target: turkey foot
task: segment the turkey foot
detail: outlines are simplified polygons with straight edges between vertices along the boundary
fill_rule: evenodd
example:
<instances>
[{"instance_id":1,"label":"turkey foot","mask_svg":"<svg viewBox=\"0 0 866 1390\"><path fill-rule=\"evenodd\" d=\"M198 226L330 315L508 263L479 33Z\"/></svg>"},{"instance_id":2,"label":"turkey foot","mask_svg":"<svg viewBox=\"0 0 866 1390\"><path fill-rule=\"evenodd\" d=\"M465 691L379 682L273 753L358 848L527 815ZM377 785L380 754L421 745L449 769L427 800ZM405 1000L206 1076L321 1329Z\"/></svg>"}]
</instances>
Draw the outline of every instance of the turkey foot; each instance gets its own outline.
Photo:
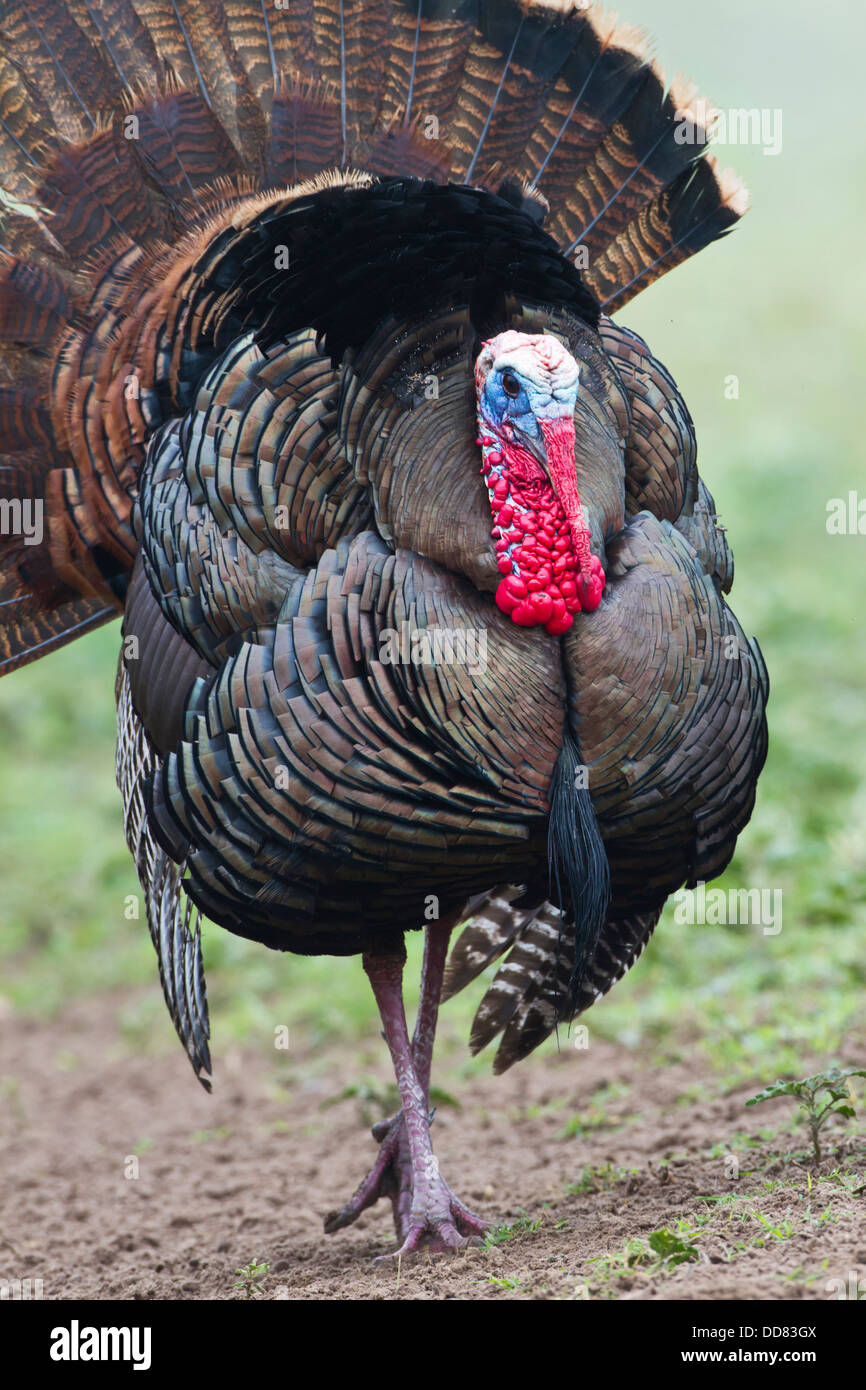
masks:
<instances>
[{"instance_id":1,"label":"turkey foot","mask_svg":"<svg viewBox=\"0 0 866 1390\"><path fill-rule=\"evenodd\" d=\"M373 1126L373 1134L380 1142L380 1150L373 1167L357 1188L352 1198L341 1208L329 1213L324 1222L325 1233L331 1234L353 1223L366 1210L383 1197L390 1198L397 1237L401 1241L405 1238L411 1197L411 1166L409 1162L402 1112Z\"/></svg>"},{"instance_id":2,"label":"turkey foot","mask_svg":"<svg viewBox=\"0 0 866 1390\"><path fill-rule=\"evenodd\" d=\"M441 1176L430 1139L429 1088L431 1058L449 928L428 929L418 1020L411 1044L408 1036L402 994L402 973L406 953L385 955L364 954L363 962L375 994L403 1105L400 1114L373 1127L374 1136L381 1141L376 1163L345 1206L327 1216L324 1230L330 1234L348 1225L383 1196L390 1198L399 1247L397 1255L423 1249L456 1251L484 1232L485 1223L456 1198Z\"/></svg>"},{"instance_id":3,"label":"turkey foot","mask_svg":"<svg viewBox=\"0 0 866 1390\"><path fill-rule=\"evenodd\" d=\"M423 1164L410 1164L408 1173L411 1187L402 1187L394 1204L395 1224L402 1242L398 1250L378 1258L377 1263L422 1250L435 1252L456 1251L477 1242L486 1229L486 1223L459 1200L441 1176L437 1160L430 1149ZM405 1201L408 1197L408 1212Z\"/></svg>"},{"instance_id":4,"label":"turkey foot","mask_svg":"<svg viewBox=\"0 0 866 1390\"><path fill-rule=\"evenodd\" d=\"M419 1189L415 1187L406 1126L401 1113L373 1127L374 1137L380 1139L381 1145L377 1160L348 1203L325 1218L325 1232L330 1234L351 1224L366 1210L383 1197L391 1201L395 1231L401 1246L399 1253L422 1248L456 1249L466 1245L468 1238L483 1235L488 1224L462 1203L439 1176L437 1159L431 1154L432 1183L426 1173ZM443 1230L440 1214L444 1209L447 1215L447 1225L456 1229Z\"/></svg>"}]
</instances>

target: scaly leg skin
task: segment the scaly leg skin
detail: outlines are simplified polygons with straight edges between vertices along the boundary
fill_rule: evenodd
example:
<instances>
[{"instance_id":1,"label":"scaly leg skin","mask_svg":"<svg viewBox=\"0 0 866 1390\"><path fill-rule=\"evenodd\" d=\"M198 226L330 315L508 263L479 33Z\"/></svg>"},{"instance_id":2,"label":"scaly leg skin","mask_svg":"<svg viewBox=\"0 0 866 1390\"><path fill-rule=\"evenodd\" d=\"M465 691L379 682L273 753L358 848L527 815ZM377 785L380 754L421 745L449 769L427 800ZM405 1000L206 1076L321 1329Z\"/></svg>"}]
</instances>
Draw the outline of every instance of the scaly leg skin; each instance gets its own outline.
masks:
<instances>
[{"instance_id":1,"label":"scaly leg skin","mask_svg":"<svg viewBox=\"0 0 866 1390\"><path fill-rule=\"evenodd\" d=\"M359 1215L383 1196L391 1200L396 1232L401 1245L397 1255L420 1249L457 1250L484 1232L487 1224L456 1198L442 1178L430 1143L429 1090L432 1049L450 928L441 924L427 929L420 1005L414 1036L410 1045L402 999L402 973L405 956L364 956L364 964L375 993L395 1069L403 1107L400 1114L373 1127L381 1146L377 1161L348 1204L325 1219L325 1232L332 1233L356 1220Z\"/></svg>"}]
</instances>

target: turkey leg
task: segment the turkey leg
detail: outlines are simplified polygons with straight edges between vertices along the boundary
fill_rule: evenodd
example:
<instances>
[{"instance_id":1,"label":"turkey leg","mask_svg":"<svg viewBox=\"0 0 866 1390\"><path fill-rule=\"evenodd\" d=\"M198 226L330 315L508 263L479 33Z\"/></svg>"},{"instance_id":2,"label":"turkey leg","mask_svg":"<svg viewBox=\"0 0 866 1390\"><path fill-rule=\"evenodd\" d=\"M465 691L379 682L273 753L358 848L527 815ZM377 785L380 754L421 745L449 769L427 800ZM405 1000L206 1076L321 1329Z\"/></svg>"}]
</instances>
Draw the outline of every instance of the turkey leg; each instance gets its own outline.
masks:
<instances>
[{"instance_id":1,"label":"turkey leg","mask_svg":"<svg viewBox=\"0 0 866 1390\"><path fill-rule=\"evenodd\" d=\"M433 1050L446 960L452 929L449 923L426 928L419 1006L412 1042L412 1052L416 1073L429 1108L430 1082ZM372 1128L373 1137L381 1142L389 1135L395 1133L402 1117L402 1111L375 1123Z\"/></svg>"},{"instance_id":2,"label":"turkey leg","mask_svg":"<svg viewBox=\"0 0 866 1390\"><path fill-rule=\"evenodd\" d=\"M440 1176L430 1140L429 1091L432 1053L450 926L427 927L420 1004L413 1040L409 1041L402 995L402 977L406 954L383 956L364 955L363 962L375 994L392 1058L402 1104L401 1114L374 1127L373 1133L382 1143L375 1165L346 1206L326 1217L325 1230L329 1234L349 1224L382 1196L390 1197L398 1239L402 1242L398 1255L420 1248L457 1249L467 1244L467 1236L482 1234L486 1224L455 1197Z\"/></svg>"}]
</instances>

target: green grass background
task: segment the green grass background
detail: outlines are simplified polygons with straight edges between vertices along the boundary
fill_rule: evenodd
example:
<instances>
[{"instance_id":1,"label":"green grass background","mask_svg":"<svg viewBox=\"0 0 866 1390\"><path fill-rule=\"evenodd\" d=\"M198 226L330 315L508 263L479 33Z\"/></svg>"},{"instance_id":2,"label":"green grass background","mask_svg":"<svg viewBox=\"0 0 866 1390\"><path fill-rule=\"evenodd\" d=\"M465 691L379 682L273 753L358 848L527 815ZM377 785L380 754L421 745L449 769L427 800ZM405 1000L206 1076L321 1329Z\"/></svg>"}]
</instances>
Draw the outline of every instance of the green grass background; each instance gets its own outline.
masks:
<instances>
[{"instance_id":1,"label":"green grass background","mask_svg":"<svg viewBox=\"0 0 866 1390\"><path fill-rule=\"evenodd\" d=\"M866 536L827 536L827 499L866 487L863 464L864 264L860 249L866 212L866 136L858 102L864 19L856 6L731 0L723 6L697 6L690 0L622 0L621 14L653 31L668 72L683 70L720 106L782 108L784 148L776 158L749 147L721 149L718 156L746 177L754 206L735 233L650 289L619 317L643 334L676 377L697 423L700 465L729 531L737 566L732 603L747 632L760 638L771 677L771 747L755 813L722 884L783 889L784 930L768 938L759 927L677 926L669 909L643 961L587 1018L592 1037L616 1038L659 1058L687 1054L719 1071L721 1085L801 1071L804 1061L854 1060L862 1054L866 945L866 788L864 579ZM0 994L6 1007L27 1016L53 1016L72 1000L115 1011L121 1039L157 1049L177 1046L162 1001L146 925L124 918L124 900L138 888L125 845L113 772L113 681L119 630L115 624L0 683ZM209 926L205 940L216 1060L233 1039L271 1044L274 1023L288 1023L306 1056L329 1043L347 1044L347 1081L357 1072L358 1045L378 1047L375 1011L358 961L280 956ZM444 1027L448 1071L473 1071L463 1046L476 993L447 1005ZM739 377L739 399L725 399L725 377Z\"/></svg>"}]
</instances>

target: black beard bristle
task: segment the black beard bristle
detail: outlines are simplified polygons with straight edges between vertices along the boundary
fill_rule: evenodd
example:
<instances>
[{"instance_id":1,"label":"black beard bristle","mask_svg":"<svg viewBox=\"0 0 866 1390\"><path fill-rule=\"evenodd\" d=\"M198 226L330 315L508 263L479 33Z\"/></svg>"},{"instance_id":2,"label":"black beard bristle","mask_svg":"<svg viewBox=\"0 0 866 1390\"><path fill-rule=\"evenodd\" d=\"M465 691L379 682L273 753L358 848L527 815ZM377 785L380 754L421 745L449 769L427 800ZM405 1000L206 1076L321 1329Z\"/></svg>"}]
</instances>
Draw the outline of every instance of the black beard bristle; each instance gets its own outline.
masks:
<instances>
[{"instance_id":1,"label":"black beard bristle","mask_svg":"<svg viewBox=\"0 0 866 1390\"><path fill-rule=\"evenodd\" d=\"M608 861L588 788L575 785L577 771L582 765L578 741L567 724L551 782L548 857L552 899L574 923L574 953L568 999L561 1004L563 1017L574 1007L588 965L595 951L606 918L610 896L610 874Z\"/></svg>"}]
</instances>

